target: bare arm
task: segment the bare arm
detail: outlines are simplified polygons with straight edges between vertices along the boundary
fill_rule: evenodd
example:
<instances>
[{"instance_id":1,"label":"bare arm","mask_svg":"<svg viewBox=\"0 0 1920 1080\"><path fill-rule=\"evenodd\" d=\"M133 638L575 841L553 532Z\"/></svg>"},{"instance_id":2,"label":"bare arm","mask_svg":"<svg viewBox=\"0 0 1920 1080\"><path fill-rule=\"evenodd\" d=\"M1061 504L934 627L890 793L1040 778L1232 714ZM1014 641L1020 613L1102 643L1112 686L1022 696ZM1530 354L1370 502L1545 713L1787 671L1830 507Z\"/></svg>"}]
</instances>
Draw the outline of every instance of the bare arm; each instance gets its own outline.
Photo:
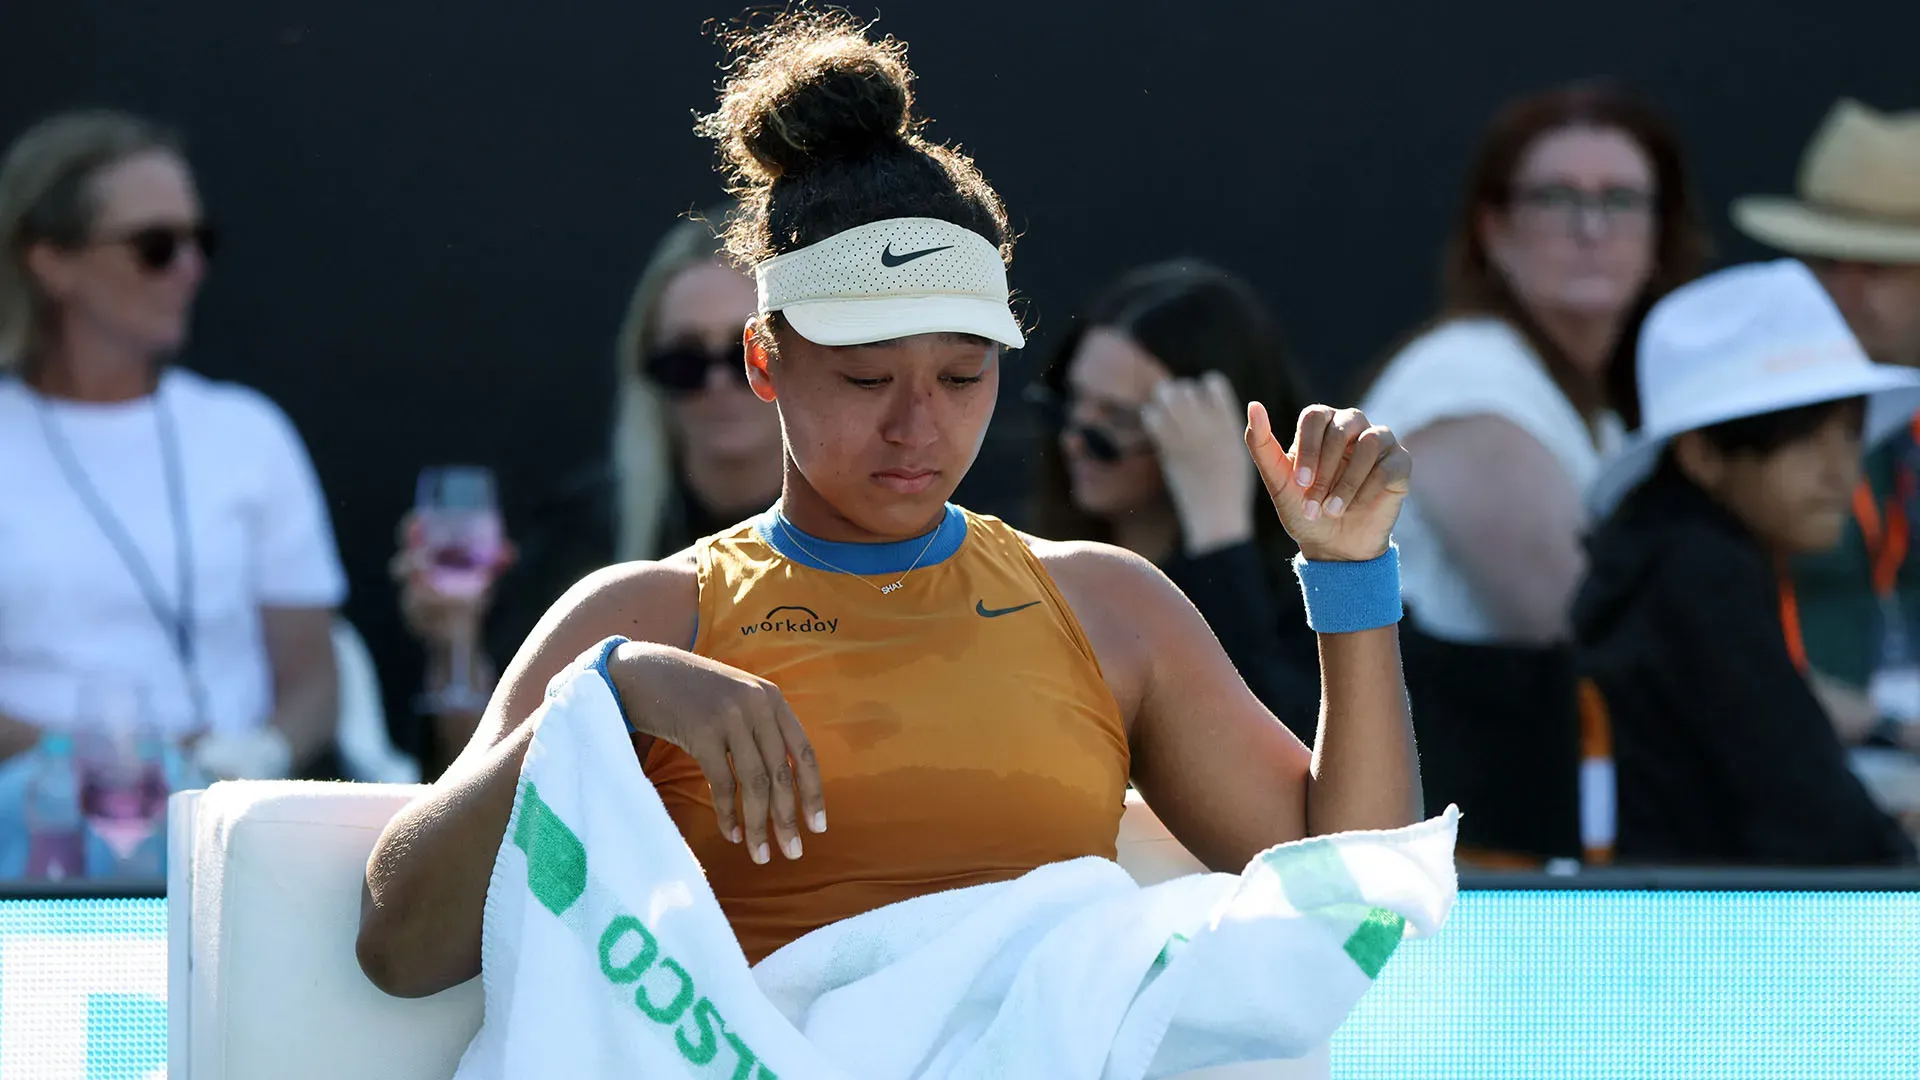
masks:
<instances>
[{"instance_id":1,"label":"bare arm","mask_svg":"<svg viewBox=\"0 0 1920 1080\"><path fill-rule=\"evenodd\" d=\"M1322 717L1307 800L1310 836L1347 830L1395 828L1419 820L1425 808L1417 754L1401 666L1397 627L1347 634L1320 634L1318 638L1323 688Z\"/></svg>"},{"instance_id":2,"label":"bare arm","mask_svg":"<svg viewBox=\"0 0 1920 1080\"><path fill-rule=\"evenodd\" d=\"M1580 538L1588 522L1578 488L1545 447L1520 427L1504 419L1482 416L1440 422L1417 432L1406 442L1420 457L1420 507L1503 635L1513 641L1546 644L1568 639L1570 605L1586 565Z\"/></svg>"},{"instance_id":3,"label":"bare arm","mask_svg":"<svg viewBox=\"0 0 1920 1080\"><path fill-rule=\"evenodd\" d=\"M1423 802L1395 628L1319 635L1323 685L1320 721L1312 755L1252 695L1189 602L1145 561L1096 545L1078 545L1050 559L1128 718L1135 781L1176 838L1214 870L1238 870L1253 854L1276 843L1329 832L1402 826L1418 818ZM1359 411L1310 406L1299 415L1292 450L1282 450L1262 403L1249 404L1245 442L1280 520L1308 560L1372 564L1389 550L1392 527L1411 484L1412 458L1388 429L1373 425Z\"/></svg>"},{"instance_id":4,"label":"bare arm","mask_svg":"<svg viewBox=\"0 0 1920 1080\"><path fill-rule=\"evenodd\" d=\"M264 639L273 678L275 710L269 724L287 740L294 764L308 762L334 742L339 708L337 667L332 641L333 610L326 608L293 608L269 607L261 609Z\"/></svg>"},{"instance_id":5,"label":"bare arm","mask_svg":"<svg viewBox=\"0 0 1920 1080\"><path fill-rule=\"evenodd\" d=\"M576 584L544 617L510 663L471 741L431 790L403 809L387 826L368 861L357 952L362 968L376 986L395 996L425 997L479 974L483 906L491 872L513 805L521 763L536 726L527 722L543 700L546 684L581 652L611 635L684 647L693 633L698 588L690 560L678 557L669 562L624 564L601 571Z\"/></svg>"},{"instance_id":6,"label":"bare arm","mask_svg":"<svg viewBox=\"0 0 1920 1080\"><path fill-rule=\"evenodd\" d=\"M1212 870L1237 872L1257 853L1275 844L1330 832L1406 825L1422 813L1418 773L1394 629L1320 637L1324 696L1315 748L1310 752L1249 690L1192 604L1152 564L1122 549L1096 544L1052 544L1036 541L1035 547L1077 615L1129 721L1134 783L1175 837Z\"/></svg>"}]
</instances>

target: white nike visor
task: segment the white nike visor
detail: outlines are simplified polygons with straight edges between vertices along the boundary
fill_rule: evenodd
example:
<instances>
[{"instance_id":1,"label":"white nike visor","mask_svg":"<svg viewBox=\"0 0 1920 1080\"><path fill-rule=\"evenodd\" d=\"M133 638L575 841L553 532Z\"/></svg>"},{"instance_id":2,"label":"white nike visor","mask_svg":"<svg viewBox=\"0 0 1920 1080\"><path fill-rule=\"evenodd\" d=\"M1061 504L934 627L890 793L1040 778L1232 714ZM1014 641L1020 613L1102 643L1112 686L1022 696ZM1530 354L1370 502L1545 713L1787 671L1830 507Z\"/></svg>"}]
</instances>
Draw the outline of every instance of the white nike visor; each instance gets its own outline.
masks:
<instances>
[{"instance_id":1,"label":"white nike visor","mask_svg":"<svg viewBox=\"0 0 1920 1080\"><path fill-rule=\"evenodd\" d=\"M860 345L930 333L950 332L975 335L1011 348L1024 347L1024 336L1010 309L1006 269L997 247L984 236L949 222L927 218L897 218L868 223L762 262L755 269L759 313L780 312L793 330L809 341L826 346Z\"/></svg>"}]
</instances>

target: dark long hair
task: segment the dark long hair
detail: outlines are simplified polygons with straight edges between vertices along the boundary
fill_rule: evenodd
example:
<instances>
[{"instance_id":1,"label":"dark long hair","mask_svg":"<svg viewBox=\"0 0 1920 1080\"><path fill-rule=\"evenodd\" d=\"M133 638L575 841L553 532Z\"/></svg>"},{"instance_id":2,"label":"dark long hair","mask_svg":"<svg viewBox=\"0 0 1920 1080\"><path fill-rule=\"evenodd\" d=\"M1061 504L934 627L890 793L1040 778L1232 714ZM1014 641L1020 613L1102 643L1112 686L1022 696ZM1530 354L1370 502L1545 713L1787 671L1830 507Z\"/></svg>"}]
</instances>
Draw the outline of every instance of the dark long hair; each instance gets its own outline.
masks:
<instances>
[{"instance_id":1,"label":"dark long hair","mask_svg":"<svg viewBox=\"0 0 1920 1080\"><path fill-rule=\"evenodd\" d=\"M1493 316L1506 321L1526 338L1568 399L1589 419L1600 409L1613 409L1631 429L1640 426L1635 363L1639 328L1648 310L1660 298L1698 274L1708 254L1709 237L1702 225L1678 138L1664 118L1648 104L1624 88L1608 82L1585 82L1562 86L1518 100L1499 112L1486 129L1455 218L1444 260L1440 313L1426 328L1460 317ZM1513 179L1522 156L1544 135L1573 126L1619 130L1633 140L1652 165L1655 181L1655 250L1652 276L1629 310L1602 377L1597 380L1577 367L1538 325L1489 258L1478 222L1487 209L1505 210L1511 204Z\"/></svg>"},{"instance_id":2,"label":"dark long hair","mask_svg":"<svg viewBox=\"0 0 1920 1080\"><path fill-rule=\"evenodd\" d=\"M1176 378L1195 378L1213 370L1226 376L1240 401L1259 400L1266 406L1283 439L1290 439L1292 422L1305 403L1301 382L1285 348L1277 322L1259 295L1244 280L1199 260L1179 259L1142 266L1127 273L1097 295L1071 325L1042 374L1038 389L1055 403L1064 402L1068 368L1086 333L1096 328L1120 332L1154 357ZM1081 511L1072 501L1070 481L1056 428L1047 431L1040 448L1040 466L1033 517L1042 535L1055 539L1112 540L1107 523ZM1285 585L1285 566L1296 550L1257 484L1247 494L1257 503L1254 516L1257 544L1274 582Z\"/></svg>"}]
</instances>

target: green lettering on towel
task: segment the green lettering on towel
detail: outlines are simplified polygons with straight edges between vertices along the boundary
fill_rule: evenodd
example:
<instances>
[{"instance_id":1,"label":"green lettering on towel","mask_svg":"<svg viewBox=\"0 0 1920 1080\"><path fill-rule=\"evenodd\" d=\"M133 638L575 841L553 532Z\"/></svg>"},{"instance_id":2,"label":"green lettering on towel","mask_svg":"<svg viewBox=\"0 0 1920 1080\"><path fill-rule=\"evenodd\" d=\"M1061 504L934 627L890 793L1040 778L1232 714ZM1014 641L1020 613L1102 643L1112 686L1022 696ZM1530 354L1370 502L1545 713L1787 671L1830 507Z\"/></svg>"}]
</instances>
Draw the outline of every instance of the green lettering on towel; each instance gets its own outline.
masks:
<instances>
[{"instance_id":1,"label":"green lettering on towel","mask_svg":"<svg viewBox=\"0 0 1920 1080\"><path fill-rule=\"evenodd\" d=\"M738 1054L738 1062L730 1080L753 1080L754 1067L758 1062L755 1054L733 1033L727 1032L724 1037ZM761 1071L764 1075L767 1071L762 1067Z\"/></svg>"},{"instance_id":2,"label":"green lettering on towel","mask_svg":"<svg viewBox=\"0 0 1920 1080\"><path fill-rule=\"evenodd\" d=\"M703 996L695 1006L689 1018L698 1029L700 1041L696 1046L688 1041L685 1027L676 1030L675 1043L682 1054L692 1065L701 1066L709 1064L718 1052L718 1040L715 1033L715 1024L724 1028L724 1022L712 1002Z\"/></svg>"},{"instance_id":3,"label":"green lettering on towel","mask_svg":"<svg viewBox=\"0 0 1920 1080\"><path fill-rule=\"evenodd\" d=\"M1369 979L1376 979L1404 936L1405 918L1390 910L1370 905L1352 876L1337 845L1322 838L1273 849L1262 859L1279 877L1290 904L1305 915L1338 925L1355 925L1349 921L1358 915L1357 927L1344 940L1343 949Z\"/></svg>"},{"instance_id":4,"label":"green lettering on towel","mask_svg":"<svg viewBox=\"0 0 1920 1080\"><path fill-rule=\"evenodd\" d=\"M693 980L673 958L664 958L660 965L661 970L670 972L679 980L679 989L670 1003L664 1007L655 1006L651 1001L644 985L637 986L635 992L635 1002L639 1009L651 1019L662 1025L671 1025L678 1021L692 1003L695 995Z\"/></svg>"},{"instance_id":5,"label":"green lettering on towel","mask_svg":"<svg viewBox=\"0 0 1920 1080\"><path fill-rule=\"evenodd\" d=\"M535 897L552 913L560 917L585 892L587 875L586 849L578 837L539 796L533 784L528 782L522 785L519 810L512 842L524 851L528 860L528 884Z\"/></svg>"},{"instance_id":6,"label":"green lettering on towel","mask_svg":"<svg viewBox=\"0 0 1920 1080\"><path fill-rule=\"evenodd\" d=\"M1393 911L1375 907L1344 944L1344 950L1370 979L1376 979L1404 936L1405 919Z\"/></svg>"},{"instance_id":7,"label":"green lettering on towel","mask_svg":"<svg viewBox=\"0 0 1920 1080\"><path fill-rule=\"evenodd\" d=\"M658 942L637 918L627 915L621 915L612 920L600 938L599 953L601 969L606 977L616 984L636 982L652 964L658 952ZM632 933L641 939L641 948L632 960L617 966L612 963L613 949L623 936Z\"/></svg>"},{"instance_id":8,"label":"green lettering on towel","mask_svg":"<svg viewBox=\"0 0 1920 1080\"><path fill-rule=\"evenodd\" d=\"M649 1020L673 1031L673 1043L683 1058L694 1066L709 1066L718 1057L722 1038L738 1056L731 1075L736 1080L779 1080L737 1033L729 1031L718 1006L698 992L694 978L677 960L667 955L654 931L632 914L614 914L598 935L577 920L569 922L577 939L595 950L602 975L614 986L632 986L634 1006ZM511 840L528 858L528 889L555 917L564 917L592 887L596 899L582 910L605 911L612 907L605 883L589 880L587 851L579 835L541 798L530 780L521 786ZM678 982L672 998L661 1006L648 992L647 977L658 970ZM652 980L656 992L664 989L658 976Z\"/></svg>"},{"instance_id":9,"label":"green lettering on towel","mask_svg":"<svg viewBox=\"0 0 1920 1080\"><path fill-rule=\"evenodd\" d=\"M1155 959L1152 966L1156 971L1170 964L1176 952L1180 948L1188 944L1190 940L1187 935L1175 931Z\"/></svg>"}]
</instances>

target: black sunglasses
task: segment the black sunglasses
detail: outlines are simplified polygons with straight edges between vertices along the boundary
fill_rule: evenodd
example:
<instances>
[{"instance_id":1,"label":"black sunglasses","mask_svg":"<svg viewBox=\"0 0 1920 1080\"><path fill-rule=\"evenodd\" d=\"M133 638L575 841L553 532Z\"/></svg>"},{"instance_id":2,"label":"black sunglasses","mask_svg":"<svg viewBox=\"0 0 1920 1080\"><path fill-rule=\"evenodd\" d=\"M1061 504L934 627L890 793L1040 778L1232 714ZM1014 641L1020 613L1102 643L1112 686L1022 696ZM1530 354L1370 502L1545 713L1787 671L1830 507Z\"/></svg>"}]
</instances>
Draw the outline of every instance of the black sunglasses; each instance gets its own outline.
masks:
<instances>
[{"instance_id":1,"label":"black sunglasses","mask_svg":"<svg viewBox=\"0 0 1920 1080\"><path fill-rule=\"evenodd\" d=\"M172 267L186 245L191 244L197 248L204 259L211 260L219 245L217 232L210 224L200 223L192 225L154 225L141 227L103 239L98 243L123 244L130 248L143 269L152 273L161 273Z\"/></svg>"},{"instance_id":2,"label":"black sunglasses","mask_svg":"<svg viewBox=\"0 0 1920 1080\"><path fill-rule=\"evenodd\" d=\"M746 380L744 345L737 345L711 350L697 344L678 344L649 354L642 361L642 371L648 379L670 394L691 394L707 387L709 369L718 366L744 384Z\"/></svg>"},{"instance_id":3,"label":"black sunglasses","mask_svg":"<svg viewBox=\"0 0 1920 1080\"><path fill-rule=\"evenodd\" d=\"M1074 434L1078 436L1088 456L1096 461L1111 464L1149 448L1146 442L1123 443L1115 433L1100 425L1072 421L1070 402L1061 394L1045 384L1036 384L1029 387L1023 395L1028 402L1039 410L1049 426L1061 435Z\"/></svg>"}]
</instances>

